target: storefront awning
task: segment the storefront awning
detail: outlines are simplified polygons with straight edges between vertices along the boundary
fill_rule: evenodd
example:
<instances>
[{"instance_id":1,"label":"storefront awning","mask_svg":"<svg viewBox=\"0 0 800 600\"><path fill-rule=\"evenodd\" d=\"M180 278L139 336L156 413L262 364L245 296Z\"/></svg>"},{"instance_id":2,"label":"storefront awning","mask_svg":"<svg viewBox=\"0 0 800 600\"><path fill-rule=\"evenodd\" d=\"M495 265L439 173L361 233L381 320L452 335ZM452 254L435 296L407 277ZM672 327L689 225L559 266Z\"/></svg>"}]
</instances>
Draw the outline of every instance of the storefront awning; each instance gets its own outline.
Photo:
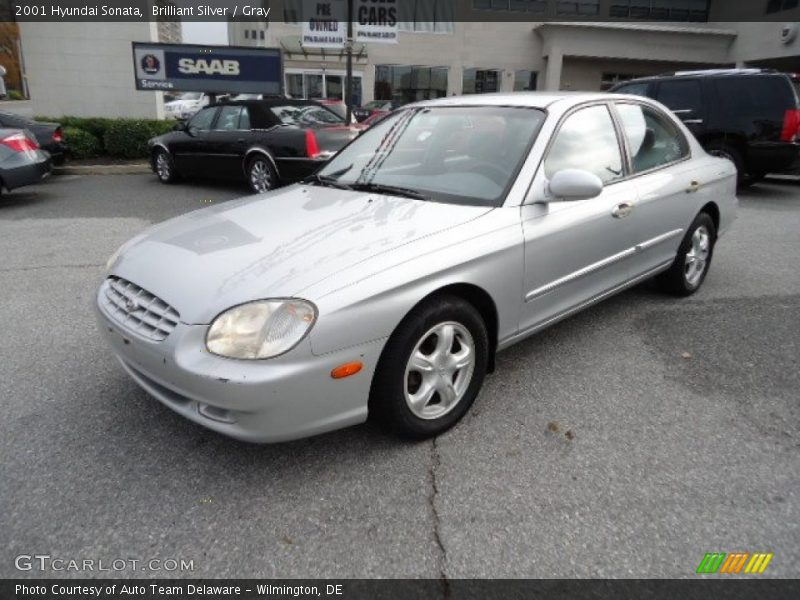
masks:
<instances>
[{"instance_id":1,"label":"storefront awning","mask_svg":"<svg viewBox=\"0 0 800 600\"><path fill-rule=\"evenodd\" d=\"M307 47L302 44L301 35L288 35L280 38L279 42L283 51L289 59L302 57L307 58L329 58L333 59L344 60L346 56L344 48L338 49ZM353 48L353 56L354 60L366 61L368 57L367 48L365 44L355 44Z\"/></svg>"}]
</instances>

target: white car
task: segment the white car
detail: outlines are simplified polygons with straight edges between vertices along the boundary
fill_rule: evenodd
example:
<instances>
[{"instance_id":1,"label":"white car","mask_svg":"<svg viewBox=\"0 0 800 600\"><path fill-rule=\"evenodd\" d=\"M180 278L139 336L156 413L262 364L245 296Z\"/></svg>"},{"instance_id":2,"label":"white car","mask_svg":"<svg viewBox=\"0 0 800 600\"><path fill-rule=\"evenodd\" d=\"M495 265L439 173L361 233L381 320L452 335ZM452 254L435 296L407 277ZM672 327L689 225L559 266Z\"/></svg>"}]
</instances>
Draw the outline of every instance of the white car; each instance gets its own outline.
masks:
<instances>
[{"instance_id":1,"label":"white car","mask_svg":"<svg viewBox=\"0 0 800 600\"><path fill-rule=\"evenodd\" d=\"M181 94L177 99L164 103L165 113L165 117L169 119L187 119L192 116L203 107L209 104L209 95L199 92L188 92Z\"/></svg>"}]
</instances>

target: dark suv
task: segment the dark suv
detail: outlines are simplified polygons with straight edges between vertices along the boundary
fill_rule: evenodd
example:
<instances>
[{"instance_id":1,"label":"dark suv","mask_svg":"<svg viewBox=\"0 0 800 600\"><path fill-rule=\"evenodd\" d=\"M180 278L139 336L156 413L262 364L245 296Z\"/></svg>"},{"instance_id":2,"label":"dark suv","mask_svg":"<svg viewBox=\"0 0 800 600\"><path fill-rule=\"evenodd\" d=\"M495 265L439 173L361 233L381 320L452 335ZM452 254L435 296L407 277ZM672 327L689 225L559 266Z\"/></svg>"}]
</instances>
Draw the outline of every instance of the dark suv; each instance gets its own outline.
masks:
<instances>
[{"instance_id":1,"label":"dark suv","mask_svg":"<svg viewBox=\"0 0 800 600\"><path fill-rule=\"evenodd\" d=\"M769 70L751 69L691 71L632 80L613 86L612 92L648 96L666 105L683 121L709 153L730 159L737 167L740 184L754 183L769 173L796 172L800 166L800 105L797 100L800 89L800 77Z\"/></svg>"}]
</instances>

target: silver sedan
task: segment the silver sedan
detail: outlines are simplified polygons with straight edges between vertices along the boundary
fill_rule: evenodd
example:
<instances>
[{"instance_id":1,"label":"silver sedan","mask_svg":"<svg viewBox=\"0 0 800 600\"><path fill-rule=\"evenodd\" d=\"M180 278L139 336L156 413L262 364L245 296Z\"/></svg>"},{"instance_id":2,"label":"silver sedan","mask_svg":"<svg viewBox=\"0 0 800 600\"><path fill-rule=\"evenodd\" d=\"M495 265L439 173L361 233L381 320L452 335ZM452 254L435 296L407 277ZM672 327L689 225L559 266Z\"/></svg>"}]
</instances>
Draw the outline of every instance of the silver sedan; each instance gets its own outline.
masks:
<instances>
[{"instance_id":1,"label":"silver sedan","mask_svg":"<svg viewBox=\"0 0 800 600\"><path fill-rule=\"evenodd\" d=\"M715 242L736 217L736 170L730 162L707 155L681 122L658 103L639 97L601 94L518 94L439 99L406 106L365 132L307 181L287 188L205 209L162 223L125 244L111 259L97 296L99 327L125 370L142 387L173 410L211 429L246 441L275 442L317 434L375 418L403 436L424 437L439 434L455 424L473 405L497 352L594 303L651 277L668 293L686 297L699 289L710 268Z\"/></svg>"}]
</instances>

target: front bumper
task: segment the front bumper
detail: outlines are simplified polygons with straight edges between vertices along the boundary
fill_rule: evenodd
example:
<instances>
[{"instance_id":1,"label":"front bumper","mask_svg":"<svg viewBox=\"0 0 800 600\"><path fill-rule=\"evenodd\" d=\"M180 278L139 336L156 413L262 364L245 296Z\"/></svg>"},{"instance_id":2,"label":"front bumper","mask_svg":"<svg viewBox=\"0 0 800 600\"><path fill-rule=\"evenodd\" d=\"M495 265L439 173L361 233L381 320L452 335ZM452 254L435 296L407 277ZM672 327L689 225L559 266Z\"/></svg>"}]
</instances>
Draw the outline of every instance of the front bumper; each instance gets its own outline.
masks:
<instances>
[{"instance_id":1,"label":"front bumper","mask_svg":"<svg viewBox=\"0 0 800 600\"><path fill-rule=\"evenodd\" d=\"M320 356L313 356L308 338L286 355L265 361L244 361L221 358L205 351L206 326L179 324L164 342L152 342L128 331L98 305L96 311L99 327L126 372L145 390L174 411L193 421L218 432L240 440L262 443L286 441L314 435L364 422L367 417L367 404L372 377L385 339ZM362 371L351 377L335 380L330 377L331 369L355 359L365 363Z\"/></svg>"}]
</instances>

